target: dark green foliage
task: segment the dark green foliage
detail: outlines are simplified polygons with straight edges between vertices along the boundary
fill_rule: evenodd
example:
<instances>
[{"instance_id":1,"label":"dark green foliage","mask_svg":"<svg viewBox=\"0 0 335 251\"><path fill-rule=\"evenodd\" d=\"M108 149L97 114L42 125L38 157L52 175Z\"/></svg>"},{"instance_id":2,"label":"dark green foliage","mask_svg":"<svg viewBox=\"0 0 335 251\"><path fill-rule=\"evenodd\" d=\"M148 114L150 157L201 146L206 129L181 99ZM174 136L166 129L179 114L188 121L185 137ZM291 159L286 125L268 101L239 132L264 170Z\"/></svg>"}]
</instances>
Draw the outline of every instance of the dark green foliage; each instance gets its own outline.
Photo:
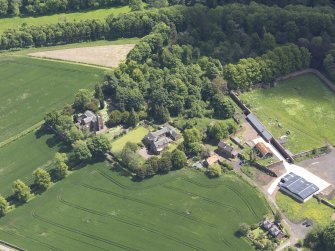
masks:
<instances>
[{"instance_id":1,"label":"dark green foliage","mask_svg":"<svg viewBox=\"0 0 335 251\"><path fill-rule=\"evenodd\" d=\"M163 174L165 174L172 170L173 166L172 161L172 154L169 152L164 152L158 162L158 171Z\"/></svg>"},{"instance_id":2,"label":"dark green foliage","mask_svg":"<svg viewBox=\"0 0 335 251\"><path fill-rule=\"evenodd\" d=\"M88 147L91 152L93 157L96 158L105 158L107 153L111 150L111 145L108 139L102 134L98 135L88 139L87 144Z\"/></svg>"},{"instance_id":3,"label":"dark green foliage","mask_svg":"<svg viewBox=\"0 0 335 251\"><path fill-rule=\"evenodd\" d=\"M137 171L136 170L141 168L142 164L142 159L140 155L136 153L137 148L136 144L135 144L128 142L127 142L125 146L122 150L120 154L120 157L123 164L126 168L133 172Z\"/></svg>"},{"instance_id":4,"label":"dark green foliage","mask_svg":"<svg viewBox=\"0 0 335 251\"><path fill-rule=\"evenodd\" d=\"M213 164L209 166L208 165L208 169L206 173L207 173L208 177L212 178L216 178L222 175L222 170L220 165L215 163L216 164Z\"/></svg>"},{"instance_id":5,"label":"dark green foliage","mask_svg":"<svg viewBox=\"0 0 335 251\"><path fill-rule=\"evenodd\" d=\"M305 241L305 245L313 250L319 250L330 251L335 250L335 223L331 222L330 224L324 227L318 227L312 230L307 236Z\"/></svg>"},{"instance_id":6,"label":"dark green foliage","mask_svg":"<svg viewBox=\"0 0 335 251\"><path fill-rule=\"evenodd\" d=\"M28 200L31 196L31 192L29 187L24 183L20 180L16 180L13 184L13 189L12 187L13 193L13 195L17 201L24 203L28 201Z\"/></svg>"},{"instance_id":7,"label":"dark green foliage","mask_svg":"<svg viewBox=\"0 0 335 251\"><path fill-rule=\"evenodd\" d=\"M235 109L233 105L231 100L228 99L221 94L216 94L211 100L211 104L214 110L214 115L218 118L222 119L226 119L230 118L234 115L235 111Z\"/></svg>"},{"instance_id":8,"label":"dark green foliage","mask_svg":"<svg viewBox=\"0 0 335 251\"><path fill-rule=\"evenodd\" d=\"M22 14L35 16L40 15L45 15L62 12L71 11L75 11L89 9L105 8L117 5L124 5L129 2L126 0L90 0L88 1L70 0L17 0L0 0L0 16L13 15L17 15Z\"/></svg>"},{"instance_id":9,"label":"dark green foliage","mask_svg":"<svg viewBox=\"0 0 335 251\"><path fill-rule=\"evenodd\" d=\"M275 48L273 51L269 51L260 57L254 58L241 59L238 64L229 64L225 66L224 73L225 78L228 82L229 89L235 89L248 90L252 85L260 83L268 83L272 81L276 78L282 75L285 75L292 72L308 68L310 64L310 54L306 48L300 48L293 44Z\"/></svg>"},{"instance_id":10,"label":"dark green foliage","mask_svg":"<svg viewBox=\"0 0 335 251\"><path fill-rule=\"evenodd\" d=\"M75 160L75 161L80 162L85 162L89 161L92 157L91 151L90 150L87 145L85 141L79 140L75 142L74 142L72 146L73 150L73 156Z\"/></svg>"},{"instance_id":11,"label":"dark green foliage","mask_svg":"<svg viewBox=\"0 0 335 251\"><path fill-rule=\"evenodd\" d=\"M9 204L4 197L0 195L0 217L2 217L7 213L9 206Z\"/></svg>"},{"instance_id":12,"label":"dark green foliage","mask_svg":"<svg viewBox=\"0 0 335 251\"><path fill-rule=\"evenodd\" d=\"M177 149L173 151L171 157L172 165L173 169L180 169L186 166L187 164L187 160L186 156L184 152Z\"/></svg>"},{"instance_id":13,"label":"dark green foliage","mask_svg":"<svg viewBox=\"0 0 335 251\"><path fill-rule=\"evenodd\" d=\"M37 168L33 173L34 181L34 183L39 189L44 190L45 190L50 186L51 182L51 178L49 173L45 170L41 168Z\"/></svg>"},{"instance_id":14,"label":"dark green foliage","mask_svg":"<svg viewBox=\"0 0 335 251\"><path fill-rule=\"evenodd\" d=\"M127 122L127 126L130 127L136 127L139 122L139 117L137 113L136 115L136 113L132 108L132 110L129 115Z\"/></svg>"}]
</instances>

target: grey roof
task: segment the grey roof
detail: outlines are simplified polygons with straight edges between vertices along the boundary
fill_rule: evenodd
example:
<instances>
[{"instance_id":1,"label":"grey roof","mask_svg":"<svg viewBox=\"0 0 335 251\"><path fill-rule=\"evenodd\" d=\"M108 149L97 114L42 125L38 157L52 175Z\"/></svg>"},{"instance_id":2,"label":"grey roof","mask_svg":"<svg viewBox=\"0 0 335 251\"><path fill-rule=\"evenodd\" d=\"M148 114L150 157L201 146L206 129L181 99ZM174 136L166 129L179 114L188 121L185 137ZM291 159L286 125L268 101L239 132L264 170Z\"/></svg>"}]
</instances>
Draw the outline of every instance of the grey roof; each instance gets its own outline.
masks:
<instances>
[{"instance_id":1,"label":"grey roof","mask_svg":"<svg viewBox=\"0 0 335 251\"><path fill-rule=\"evenodd\" d=\"M268 230L273 226L273 223L269 222L271 221L266 220L265 221L264 220L262 224L265 229Z\"/></svg>"},{"instance_id":2,"label":"grey roof","mask_svg":"<svg viewBox=\"0 0 335 251\"><path fill-rule=\"evenodd\" d=\"M158 150L168 144L169 142L168 138L164 137L161 138L153 143L156 149Z\"/></svg>"},{"instance_id":3,"label":"grey roof","mask_svg":"<svg viewBox=\"0 0 335 251\"><path fill-rule=\"evenodd\" d=\"M151 141L158 141L160 137L167 134L169 132L172 137L176 138L178 134L177 133L175 130L170 128L171 127L165 126L163 128L154 132L149 132L145 137L146 140Z\"/></svg>"},{"instance_id":4,"label":"grey roof","mask_svg":"<svg viewBox=\"0 0 335 251\"><path fill-rule=\"evenodd\" d=\"M258 119L254 114L250 113L251 114L247 115L247 118L250 122L263 137L268 141L270 141L273 137L272 135Z\"/></svg>"},{"instance_id":5,"label":"grey roof","mask_svg":"<svg viewBox=\"0 0 335 251\"><path fill-rule=\"evenodd\" d=\"M302 177L297 175L292 172L290 172L290 173L286 175L281 179L280 184L281 187L286 189L297 196L303 200L304 200L319 190L317 186L312 183L307 181L303 178Z\"/></svg>"},{"instance_id":6,"label":"grey roof","mask_svg":"<svg viewBox=\"0 0 335 251\"><path fill-rule=\"evenodd\" d=\"M219 148L224 150L228 152L232 152L234 150L232 146L231 146L225 142L224 141L220 141L218 145Z\"/></svg>"}]
</instances>

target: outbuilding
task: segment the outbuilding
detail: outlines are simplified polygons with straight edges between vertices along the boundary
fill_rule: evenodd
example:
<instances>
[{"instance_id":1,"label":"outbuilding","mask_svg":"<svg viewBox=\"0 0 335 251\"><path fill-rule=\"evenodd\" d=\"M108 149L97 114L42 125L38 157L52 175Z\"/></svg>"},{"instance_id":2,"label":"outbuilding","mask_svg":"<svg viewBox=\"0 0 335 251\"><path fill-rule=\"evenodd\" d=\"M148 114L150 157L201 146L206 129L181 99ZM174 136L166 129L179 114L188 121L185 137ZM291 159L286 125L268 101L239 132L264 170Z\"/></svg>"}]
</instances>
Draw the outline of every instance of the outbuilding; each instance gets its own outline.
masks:
<instances>
[{"instance_id":1,"label":"outbuilding","mask_svg":"<svg viewBox=\"0 0 335 251\"><path fill-rule=\"evenodd\" d=\"M273 154L269 148L262 142L258 142L255 146L255 147L259 153L262 158L268 158L273 156Z\"/></svg>"},{"instance_id":2,"label":"outbuilding","mask_svg":"<svg viewBox=\"0 0 335 251\"><path fill-rule=\"evenodd\" d=\"M312 183L305 180L305 179L298 175L292 172L290 172L290 173L286 175L281 179L279 184L280 188L280 190L291 196L300 202L304 202L306 201L314 195L319 189L316 185Z\"/></svg>"}]
</instances>

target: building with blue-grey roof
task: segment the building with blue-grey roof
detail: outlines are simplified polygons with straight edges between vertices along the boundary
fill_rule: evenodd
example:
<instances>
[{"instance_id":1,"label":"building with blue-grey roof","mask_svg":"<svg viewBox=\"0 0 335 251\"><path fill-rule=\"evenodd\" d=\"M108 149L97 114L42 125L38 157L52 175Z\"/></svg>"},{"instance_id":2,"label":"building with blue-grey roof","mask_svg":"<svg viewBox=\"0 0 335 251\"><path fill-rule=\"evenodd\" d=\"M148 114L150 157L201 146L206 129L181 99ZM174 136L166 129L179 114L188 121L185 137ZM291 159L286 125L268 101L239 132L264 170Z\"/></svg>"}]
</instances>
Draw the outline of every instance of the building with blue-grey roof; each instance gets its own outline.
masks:
<instances>
[{"instance_id":1,"label":"building with blue-grey roof","mask_svg":"<svg viewBox=\"0 0 335 251\"><path fill-rule=\"evenodd\" d=\"M316 193L319 189L319 187L318 187L312 183L307 181L303 178L301 176L297 175L292 172L290 172L290 173L286 175L281 179L279 184L280 188L280 190L286 193L301 202L305 202L306 201Z\"/></svg>"},{"instance_id":2,"label":"building with blue-grey roof","mask_svg":"<svg viewBox=\"0 0 335 251\"><path fill-rule=\"evenodd\" d=\"M265 127L258 119L253 113L249 113L251 114L247 115L247 119L260 135L268 142L270 142L273 138L272 134L268 131Z\"/></svg>"}]
</instances>

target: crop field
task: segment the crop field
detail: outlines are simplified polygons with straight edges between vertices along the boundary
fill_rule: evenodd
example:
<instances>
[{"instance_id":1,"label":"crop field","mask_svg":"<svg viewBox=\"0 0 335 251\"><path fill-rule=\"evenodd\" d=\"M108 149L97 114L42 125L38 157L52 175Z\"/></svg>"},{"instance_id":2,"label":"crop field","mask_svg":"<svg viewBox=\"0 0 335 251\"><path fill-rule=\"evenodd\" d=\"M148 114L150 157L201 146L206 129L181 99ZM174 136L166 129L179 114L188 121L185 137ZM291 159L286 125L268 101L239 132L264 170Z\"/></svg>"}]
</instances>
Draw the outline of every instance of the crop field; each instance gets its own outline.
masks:
<instances>
[{"instance_id":1,"label":"crop field","mask_svg":"<svg viewBox=\"0 0 335 251\"><path fill-rule=\"evenodd\" d=\"M11 194L11 188L13 181L19 178L28 184L32 183L32 172L39 167L46 168L51 162L55 153L63 147L61 143L57 141L50 135L36 135L34 131L19 139L1 148L0 149L0 194L7 196Z\"/></svg>"},{"instance_id":2,"label":"crop field","mask_svg":"<svg viewBox=\"0 0 335 251\"><path fill-rule=\"evenodd\" d=\"M235 176L229 176L214 180L209 179L201 173L194 172L188 169L178 171L162 176L158 176L140 183L131 181L126 177L120 175L110 170L110 166L104 163L99 163L77 171L59 184L55 185L43 195L16 209L1 220L0 233L1 239L29 250L149 250L225 250L229 251L252 250L246 241L235 236L241 222L245 222L249 224L257 223L268 210L264 200L259 193Z\"/></svg>"},{"instance_id":3,"label":"crop field","mask_svg":"<svg viewBox=\"0 0 335 251\"><path fill-rule=\"evenodd\" d=\"M280 192L277 192L276 197L276 201L278 206L289 219L294 223L298 223L307 218L311 220L315 223L322 225L325 225L329 223L334 212L331 208L323 204L318 202L315 198L311 198L311 199L304 203L299 203L290 197Z\"/></svg>"},{"instance_id":4,"label":"crop field","mask_svg":"<svg viewBox=\"0 0 335 251\"><path fill-rule=\"evenodd\" d=\"M22 24L26 24L29 26L37 26L49 24L54 24L60 22L70 22L83 20L88 19L104 19L112 14L118 15L116 14L126 13L130 11L129 6L124 6L122 7L116 7L104 9L93 10L83 11L84 12L67 13L55 14L47 16L35 17L21 17L1 18L0 25L0 35L6 30L15 28L16 29L22 26Z\"/></svg>"},{"instance_id":5,"label":"crop field","mask_svg":"<svg viewBox=\"0 0 335 251\"><path fill-rule=\"evenodd\" d=\"M319 78L311 74L308 74L280 82L276 87L268 89L259 89L244 93L240 95L243 101L251 106L251 110L257 115L262 122L270 131L277 138L288 133L287 141L285 145L292 153L297 153L302 151L311 150L317 147L323 146L327 142L335 145L335 136L334 132L335 124L335 95Z\"/></svg>"},{"instance_id":6,"label":"crop field","mask_svg":"<svg viewBox=\"0 0 335 251\"><path fill-rule=\"evenodd\" d=\"M116 153L122 150L126 143L129 142L136 143L136 144L141 142L144 137L149 133L149 130L147 128L140 126L126 134L127 135L122 136L114 141L112 143L112 150L115 154Z\"/></svg>"},{"instance_id":7,"label":"crop field","mask_svg":"<svg viewBox=\"0 0 335 251\"><path fill-rule=\"evenodd\" d=\"M73 102L74 96L78 89L93 87L96 82L100 80L104 70L96 68L71 64L68 64L24 57L12 56L0 57L0 90L0 143L16 135L24 130L33 126L42 120L45 114L53 109L60 108L67 103Z\"/></svg>"},{"instance_id":8,"label":"crop field","mask_svg":"<svg viewBox=\"0 0 335 251\"><path fill-rule=\"evenodd\" d=\"M100 66L109 67L117 67L121 61L125 60L129 52L134 48L135 44L124 44L120 45L111 45L91 47L71 48L73 49L55 50L37 52L29 54L30 56L44 58L61 60L75 62L79 63L96 65Z\"/></svg>"}]
</instances>

